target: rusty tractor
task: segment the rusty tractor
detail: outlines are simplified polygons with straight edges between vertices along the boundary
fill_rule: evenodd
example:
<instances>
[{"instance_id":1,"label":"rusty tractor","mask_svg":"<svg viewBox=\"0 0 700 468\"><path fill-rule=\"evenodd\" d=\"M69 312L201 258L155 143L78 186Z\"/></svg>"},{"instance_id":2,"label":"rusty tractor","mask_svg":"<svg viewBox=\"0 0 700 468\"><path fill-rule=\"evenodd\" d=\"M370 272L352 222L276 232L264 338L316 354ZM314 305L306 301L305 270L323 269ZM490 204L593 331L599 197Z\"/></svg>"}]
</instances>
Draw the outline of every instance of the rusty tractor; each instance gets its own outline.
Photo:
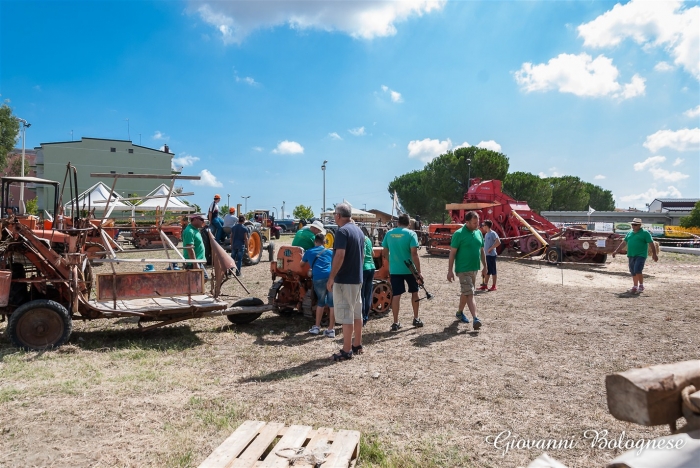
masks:
<instances>
[{"instance_id":1,"label":"rusty tractor","mask_svg":"<svg viewBox=\"0 0 700 468\"><path fill-rule=\"evenodd\" d=\"M309 264L302 265L302 259L304 251L301 247L283 246L277 252L276 261L271 263L270 267L273 283L268 294L268 304L274 307L274 311L279 314L286 314L300 311L306 318L315 319L317 299L313 290L313 281L309 274ZM371 312L379 314L388 313L391 307L392 290L389 281L388 265L383 262L381 247L374 247L373 253L376 269L373 284L373 300ZM328 312L326 307L324 314Z\"/></svg>"},{"instance_id":2,"label":"rusty tractor","mask_svg":"<svg viewBox=\"0 0 700 468\"><path fill-rule=\"evenodd\" d=\"M450 250L450 240L453 233L462 226L465 214L470 210L478 213L481 221L492 220L494 230L502 240L498 253L508 248L523 256L543 256L547 261L554 264L564 261L577 262L605 263L608 254L615 252L626 253L626 246L620 234L598 232L574 228L560 229L545 218L530 209L526 201L517 201L501 191L502 183L498 180L482 181L475 177L461 203L445 205L452 220L452 224L433 224L429 225L428 252L435 255L448 255Z\"/></svg>"},{"instance_id":3,"label":"rusty tractor","mask_svg":"<svg viewBox=\"0 0 700 468\"><path fill-rule=\"evenodd\" d=\"M138 317L138 326L143 331L194 318L225 315L234 323L246 323L254 320L271 307L256 298L247 298L231 304L221 298L221 285L231 277L228 273L234 266L230 257L217 246L214 250L214 269L210 292L206 291L203 270L197 267L204 260L185 260L163 232L160 239L171 249L169 255L177 256L177 262L194 265L192 269L148 272L140 271L144 263L171 263L174 259L147 259L119 258L108 244L110 255L101 261L108 263L133 263L139 266L139 271L134 272L94 274L86 253L87 233L96 228L86 218L73 218L71 227L66 230L58 227L50 229L67 237L65 252L60 253L12 214L0 220L0 317L8 319L7 334L14 345L25 350L49 350L60 346L68 341L73 328L72 321L78 319L85 320L126 317ZM176 178L198 179L198 176L172 176ZM152 326L142 327L145 322L155 322ZM171 176L148 176L157 179ZM133 175L120 174L124 179ZM92 177L103 177L101 173Z\"/></svg>"}]
</instances>

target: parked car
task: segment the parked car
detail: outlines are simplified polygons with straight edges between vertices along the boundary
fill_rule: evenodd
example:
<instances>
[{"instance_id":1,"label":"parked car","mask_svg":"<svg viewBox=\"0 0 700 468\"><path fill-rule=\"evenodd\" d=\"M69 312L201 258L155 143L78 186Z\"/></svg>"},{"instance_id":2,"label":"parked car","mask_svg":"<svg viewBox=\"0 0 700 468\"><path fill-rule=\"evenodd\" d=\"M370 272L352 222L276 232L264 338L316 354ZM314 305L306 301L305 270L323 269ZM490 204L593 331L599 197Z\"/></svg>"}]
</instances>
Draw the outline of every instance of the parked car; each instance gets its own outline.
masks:
<instances>
[{"instance_id":1,"label":"parked car","mask_svg":"<svg viewBox=\"0 0 700 468\"><path fill-rule=\"evenodd\" d=\"M282 232L290 232L294 233L297 229L299 220L293 219L275 219L275 224L281 228Z\"/></svg>"}]
</instances>

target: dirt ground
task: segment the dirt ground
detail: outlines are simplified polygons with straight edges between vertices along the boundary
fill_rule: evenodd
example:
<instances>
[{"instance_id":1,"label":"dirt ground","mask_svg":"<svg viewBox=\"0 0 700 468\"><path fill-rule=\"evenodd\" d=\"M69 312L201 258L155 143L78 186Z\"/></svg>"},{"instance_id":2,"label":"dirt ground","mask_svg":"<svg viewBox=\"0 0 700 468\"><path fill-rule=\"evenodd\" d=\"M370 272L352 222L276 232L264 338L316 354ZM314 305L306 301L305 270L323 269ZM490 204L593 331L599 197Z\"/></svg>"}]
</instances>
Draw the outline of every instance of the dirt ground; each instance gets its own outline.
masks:
<instances>
[{"instance_id":1,"label":"dirt ground","mask_svg":"<svg viewBox=\"0 0 700 468\"><path fill-rule=\"evenodd\" d=\"M225 317L191 320L142 335L132 319L75 322L70 342L55 352L19 353L3 336L0 349L0 466L144 467L198 466L243 420L250 419L358 430L364 435L359 466L420 466L503 467L527 466L542 450L513 448L504 454L505 442L494 444L493 437L510 430L511 440L565 439L577 441L573 448L550 451L550 455L572 468L602 466L621 451L592 448L585 430L609 431L609 438L647 439L668 434L668 427L647 428L618 421L608 414L604 379L607 374L635 367L699 358L700 316L698 309L700 257L661 253L659 263L647 263L646 291L637 297L621 294L631 286L623 256L601 267L585 266L559 268L535 262L499 261L499 291L478 294L477 303L484 326L479 333L455 320L459 285L446 283L447 259L428 256L421 250L422 268L434 300L420 302L425 328L412 328L409 299L403 298L401 316L404 328L395 334L388 331L392 321L387 316L370 320L364 332L365 354L345 363L332 363L329 356L338 349L342 337L332 340L307 334L310 323L300 315L282 316L269 312L248 326L234 326ZM268 262L244 269L244 281L254 295L265 300L271 283ZM228 282L227 293L240 295L241 289Z\"/></svg>"}]
</instances>

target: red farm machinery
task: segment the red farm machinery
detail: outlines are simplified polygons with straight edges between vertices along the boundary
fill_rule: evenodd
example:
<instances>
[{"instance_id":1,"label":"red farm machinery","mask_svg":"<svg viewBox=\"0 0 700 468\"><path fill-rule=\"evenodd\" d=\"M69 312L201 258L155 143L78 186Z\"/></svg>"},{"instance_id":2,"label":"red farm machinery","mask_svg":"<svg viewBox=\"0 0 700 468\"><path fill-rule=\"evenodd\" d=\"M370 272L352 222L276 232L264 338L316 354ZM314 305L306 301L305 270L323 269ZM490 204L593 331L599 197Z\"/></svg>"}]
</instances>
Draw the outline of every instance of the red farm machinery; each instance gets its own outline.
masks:
<instances>
[{"instance_id":1,"label":"red farm machinery","mask_svg":"<svg viewBox=\"0 0 700 468\"><path fill-rule=\"evenodd\" d=\"M502 244L498 249L499 254L508 248L522 257L544 256L549 263L576 262L605 263L608 254L617 251L621 253L627 252L623 239L619 234L598 232L576 228L560 228L530 209L526 201L518 201L502 192L502 182L498 180L488 180L472 179L472 183L461 203L445 205L453 224L430 224L427 251L434 255L448 255L450 250L450 241L453 233L463 225L465 213L473 210L479 214L480 221L491 220L495 231L501 239Z\"/></svg>"}]
</instances>

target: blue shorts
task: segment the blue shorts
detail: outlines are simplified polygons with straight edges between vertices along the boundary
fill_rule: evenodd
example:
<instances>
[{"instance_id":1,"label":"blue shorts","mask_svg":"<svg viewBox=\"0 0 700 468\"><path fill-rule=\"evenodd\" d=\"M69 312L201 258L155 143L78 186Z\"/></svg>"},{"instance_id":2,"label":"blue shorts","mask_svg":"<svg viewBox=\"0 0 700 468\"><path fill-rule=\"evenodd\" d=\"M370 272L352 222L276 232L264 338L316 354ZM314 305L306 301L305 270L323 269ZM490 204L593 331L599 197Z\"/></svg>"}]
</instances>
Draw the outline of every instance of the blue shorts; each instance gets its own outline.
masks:
<instances>
[{"instance_id":1,"label":"blue shorts","mask_svg":"<svg viewBox=\"0 0 700 468\"><path fill-rule=\"evenodd\" d=\"M497 257L496 256L486 255L487 274L490 275L496 276L497 274L496 261Z\"/></svg>"},{"instance_id":2,"label":"blue shorts","mask_svg":"<svg viewBox=\"0 0 700 468\"><path fill-rule=\"evenodd\" d=\"M639 275L637 274L642 274L646 259L646 257L636 256L628 257L629 269L632 276Z\"/></svg>"},{"instance_id":3,"label":"blue shorts","mask_svg":"<svg viewBox=\"0 0 700 468\"><path fill-rule=\"evenodd\" d=\"M317 307L334 307L333 302L333 294L327 290L327 284L328 278L321 279L315 280L313 282L314 291L317 297Z\"/></svg>"},{"instance_id":4,"label":"blue shorts","mask_svg":"<svg viewBox=\"0 0 700 468\"><path fill-rule=\"evenodd\" d=\"M390 277L390 282L392 289L392 295L397 296L403 294L406 290L405 285L408 284L408 292L415 293L419 291L419 287L417 282L413 274L403 274L399 275L391 274Z\"/></svg>"}]
</instances>

